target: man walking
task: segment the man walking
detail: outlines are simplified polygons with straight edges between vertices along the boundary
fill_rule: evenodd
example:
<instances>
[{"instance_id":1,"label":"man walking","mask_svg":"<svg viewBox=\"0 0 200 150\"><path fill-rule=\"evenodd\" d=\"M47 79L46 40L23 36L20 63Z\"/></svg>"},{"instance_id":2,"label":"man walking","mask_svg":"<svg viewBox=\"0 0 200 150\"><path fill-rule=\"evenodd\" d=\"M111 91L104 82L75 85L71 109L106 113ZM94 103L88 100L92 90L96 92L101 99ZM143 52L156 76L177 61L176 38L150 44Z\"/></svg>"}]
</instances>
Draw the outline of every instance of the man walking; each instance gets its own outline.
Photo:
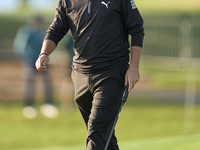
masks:
<instances>
[{"instance_id":1,"label":"man walking","mask_svg":"<svg viewBox=\"0 0 200 150\"><path fill-rule=\"evenodd\" d=\"M119 109L122 95L125 85L129 84L129 93L139 79L139 60L142 48L144 33L143 24L143 20L134 1L135 0L60 0L56 12L55 17L47 32L40 55L36 63L36 68L40 71L44 71L48 68L45 67L49 60L48 56L53 52L59 42L68 31L70 28L75 43L74 48L75 56L73 57L72 70L72 78L75 90L75 101L81 113L86 125L88 131L87 140L87 150L103 150L109 135L111 127ZM119 150L119 149L114 132L107 150ZM131 35L131 51L130 66L129 63L129 49L128 35Z\"/></svg>"}]
</instances>

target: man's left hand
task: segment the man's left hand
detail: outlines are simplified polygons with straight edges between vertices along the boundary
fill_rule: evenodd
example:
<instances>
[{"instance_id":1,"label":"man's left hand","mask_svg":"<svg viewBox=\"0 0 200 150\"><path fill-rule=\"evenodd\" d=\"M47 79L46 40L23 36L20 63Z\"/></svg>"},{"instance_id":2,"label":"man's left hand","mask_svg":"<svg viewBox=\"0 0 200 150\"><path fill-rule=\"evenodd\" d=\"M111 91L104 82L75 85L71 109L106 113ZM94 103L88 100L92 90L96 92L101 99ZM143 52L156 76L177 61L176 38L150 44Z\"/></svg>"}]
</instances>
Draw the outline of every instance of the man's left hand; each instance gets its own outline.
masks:
<instances>
[{"instance_id":1,"label":"man's left hand","mask_svg":"<svg viewBox=\"0 0 200 150\"><path fill-rule=\"evenodd\" d=\"M134 69L133 67L129 66L129 68L126 73L125 78L125 87L128 83L129 85L129 87L128 92L132 91L130 90L134 88L136 83L139 81L140 77L140 75L138 69Z\"/></svg>"}]
</instances>

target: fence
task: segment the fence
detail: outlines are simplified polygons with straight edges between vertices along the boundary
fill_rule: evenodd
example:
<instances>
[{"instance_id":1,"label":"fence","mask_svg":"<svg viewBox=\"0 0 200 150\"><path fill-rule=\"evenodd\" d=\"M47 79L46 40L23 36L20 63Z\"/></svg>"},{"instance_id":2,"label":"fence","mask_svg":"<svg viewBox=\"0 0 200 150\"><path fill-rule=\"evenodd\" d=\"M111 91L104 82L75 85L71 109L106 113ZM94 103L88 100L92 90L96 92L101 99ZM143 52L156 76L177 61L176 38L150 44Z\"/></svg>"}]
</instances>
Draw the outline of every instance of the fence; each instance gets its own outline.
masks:
<instances>
[{"instance_id":1,"label":"fence","mask_svg":"<svg viewBox=\"0 0 200 150\"><path fill-rule=\"evenodd\" d=\"M149 61L154 62L162 62L180 65L187 60L191 58L192 64L199 65L200 61L199 62L200 54L200 16L144 16L145 24L145 35L144 48L142 54L142 58L144 63ZM24 22L23 20L19 20L11 18L12 19L6 18L1 18L2 25L0 25L2 34L0 36L1 41L0 46L0 56L2 59L6 59L6 57L13 59L12 54L12 42L17 30ZM3 29L9 28L10 33ZM47 21L50 22L51 20Z\"/></svg>"},{"instance_id":2,"label":"fence","mask_svg":"<svg viewBox=\"0 0 200 150\"><path fill-rule=\"evenodd\" d=\"M144 49L142 53L142 64L153 64L161 67L158 69L171 69L175 67L177 69L183 69L187 72L185 90L185 99L184 124L183 128L185 132L189 132L193 129L194 123L195 107L197 95L197 84L198 80L197 73L199 71L200 59L200 16L173 16L169 17L151 17L145 18L145 33L146 33L144 45Z\"/></svg>"},{"instance_id":3,"label":"fence","mask_svg":"<svg viewBox=\"0 0 200 150\"><path fill-rule=\"evenodd\" d=\"M144 17L145 23L145 34L144 49L142 53L142 57L144 64L149 62L154 63L162 63L166 64L167 63L177 67L183 67L198 66L200 63L200 26L200 16L174 16L166 17Z\"/></svg>"}]
</instances>

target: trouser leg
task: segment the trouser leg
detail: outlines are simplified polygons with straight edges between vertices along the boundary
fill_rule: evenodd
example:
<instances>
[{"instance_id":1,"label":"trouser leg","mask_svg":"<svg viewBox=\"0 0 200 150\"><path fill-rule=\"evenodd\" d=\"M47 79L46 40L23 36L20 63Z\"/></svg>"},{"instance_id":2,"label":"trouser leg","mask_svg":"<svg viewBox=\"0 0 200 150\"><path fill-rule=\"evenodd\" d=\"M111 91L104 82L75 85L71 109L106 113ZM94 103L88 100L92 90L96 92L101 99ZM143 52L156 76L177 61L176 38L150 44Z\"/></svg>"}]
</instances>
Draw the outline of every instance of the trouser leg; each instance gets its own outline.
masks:
<instances>
[{"instance_id":1,"label":"trouser leg","mask_svg":"<svg viewBox=\"0 0 200 150\"><path fill-rule=\"evenodd\" d=\"M92 105L92 101L93 99L92 94L89 89L88 84L88 82L89 76L84 74L79 73L73 70L72 71L72 75L71 73L72 80L74 84L74 99L76 104L80 111L86 125L87 127L87 122L88 122L91 109Z\"/></svg>"},{"instance_id":2,"label":"trouser leg","mask_svg":"<svg viewBox=\"0 0 200 150\"><path fill-rule=\"evenodd\" d=\"M124 82L124 78L125 72L121 73L119 68L114 68L116 69L106 71L96 74L95 73L88 75L78 73L74 70L72 74L72 79L74 83L75 91L75 101L83 117L86 124L88 130L87 141L87 150L104 150L110 131L112 125L116 116L121 103L121 99L124 86L123 87ZM117 143L117 138L116 140L115 134L113 134L108 150L119 150Z\"/></svg>"},{"instance_id":3,"label":"trouser leg","mask_svg":"<svg viewBox=\"0 0 200 150\"><path fill-rule=\"evenodd\" d=\"M119 149L117 142L117 139L114 132L113 135L110 141L110 143L107 150L115 150ZM106 140L106 142L107 142L107 141Z\"/></svg>"},{"instance_id":4,"label":"trouser leg","mask_svg":"<svg viewBox=\"0 0 200 150\"><path fill-rule=\"evenodd\" d=\"M45 103L53 104L54 103L53 98L53 87L52 86L50 77L48 72L40 72L43 78L44 88L45 93L44 91L45 97Z\"/></svg>"},{"instance_id":5,"label":"trouser leg","mask_svg":"<svg viewBox=\"0 0 200 150\"><path fill-rule=\"evenodd\" d=\"M24 96L24 100L25 106L32 106L34 103L34 99L35 83L35 73L33 68L25 67L25 83Z\"/></svg>"},{"instance_id":6,"label":"trouser leg","mask_svg":"<svg viewBox=\"0 0 200 150\"><path fill-rule=\"evenodd\" d=\"M119 92L114 94L113 95L107 99L104 97L103 99L107 100L105 101L107 102L99 103L99 100L94 98L92 107L91 112L89 117L88 126L87 146L87 150L104 150L106 144L111 130L111 128L116 117L121 103L120 98L121 96ZM115 134L113 134L108 150L119 150L116 137L115 138ZM116 102L107 104L107 103L112 96L114 98L113 101L115 100L119 100Z\"/></svg>"}]
</instances>

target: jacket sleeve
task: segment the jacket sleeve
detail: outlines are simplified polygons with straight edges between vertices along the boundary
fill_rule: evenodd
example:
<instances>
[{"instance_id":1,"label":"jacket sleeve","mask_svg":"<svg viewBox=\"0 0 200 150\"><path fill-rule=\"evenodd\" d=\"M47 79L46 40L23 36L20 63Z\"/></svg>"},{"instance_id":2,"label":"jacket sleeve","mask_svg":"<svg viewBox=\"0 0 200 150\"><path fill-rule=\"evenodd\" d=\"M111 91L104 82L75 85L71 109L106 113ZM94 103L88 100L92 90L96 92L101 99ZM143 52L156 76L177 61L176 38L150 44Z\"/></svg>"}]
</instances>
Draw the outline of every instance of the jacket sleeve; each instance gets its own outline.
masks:
<instances>
[{"instance_id":1,"label":"jacket sleeve","mask_svg":"<svg viewBox=\"0 0 200 150\"><path fill-rule=\"evenodd\" d=\"M144 32L143 23L144 23L142 18L140 14L134 1L135 0L121 0L122 4L122 16L124 20L125 26L128 33L129 34L132 36L131 43L132 46L138 46L142 47L143 45Z\"/></svg>"},{"instance_id":2,"label":"jacket sleeve","mask_svg":"<svg viewBox=\"0 0 200 150\"><path fill-rule=\"evenodd\" d=\"M66 15L66 10L63 6L62 4L62 0L59 0L59 3L57 8L56 9L56 13L54 17L53 21L47 31L47 33L45 39L47 39L51 40L57 45L61 39L65 36L69 29L69 27Z\"/></svg>"}]
</instances>

